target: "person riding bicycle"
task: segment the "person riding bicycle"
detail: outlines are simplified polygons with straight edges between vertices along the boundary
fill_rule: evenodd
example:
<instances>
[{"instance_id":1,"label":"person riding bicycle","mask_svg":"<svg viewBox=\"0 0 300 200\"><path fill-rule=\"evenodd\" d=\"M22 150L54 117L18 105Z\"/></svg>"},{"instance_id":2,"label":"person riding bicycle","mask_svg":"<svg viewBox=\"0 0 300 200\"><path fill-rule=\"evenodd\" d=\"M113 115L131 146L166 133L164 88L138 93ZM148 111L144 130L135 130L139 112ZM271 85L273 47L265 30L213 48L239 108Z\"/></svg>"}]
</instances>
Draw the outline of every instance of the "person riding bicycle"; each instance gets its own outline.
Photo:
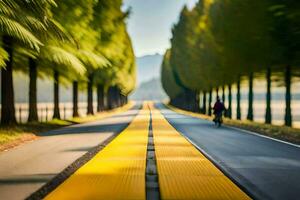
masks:
<instances>
[{"instance_id":1,"label":"person riding bicycle","mask_svg":"<svg viewBox=\"0 0 300 200\"><path fill-rule=\"evenodd\" d=\"M219 97L220 96L217 96L217 100L215 104L214 103L213 111L214 109L213 115L214 113L215 117L213 121L216 123L220 120L220 123L222 123L222 116L224 109L225 111L225 107L224 105L221 101Z\"/></svg>"}]
</instances>

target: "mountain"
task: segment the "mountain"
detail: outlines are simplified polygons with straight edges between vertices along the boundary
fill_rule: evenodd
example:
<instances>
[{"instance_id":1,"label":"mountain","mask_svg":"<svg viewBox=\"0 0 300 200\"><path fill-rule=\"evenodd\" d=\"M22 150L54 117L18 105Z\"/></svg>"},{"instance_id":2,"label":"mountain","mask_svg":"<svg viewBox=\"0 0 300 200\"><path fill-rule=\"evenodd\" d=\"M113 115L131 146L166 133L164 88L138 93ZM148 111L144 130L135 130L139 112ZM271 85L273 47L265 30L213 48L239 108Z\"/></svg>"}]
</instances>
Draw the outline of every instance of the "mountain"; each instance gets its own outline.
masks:
<instances>
[{"instance_id":1,"label":"mountain","mask_svg":"<svg viewBox=\"0 0 300 200\"><path fill-rule=\"evenodd\" d=\"M137 64L137 87L135 91L131 94L130 99L135 100L162 100L167 99L167 97L161 86L160 77L161 65L163 58L163 56L159 54L156 54L152 55L148 55L136 58Z\"/></svg>"},{"instance_id":2,"label":"mountain","mask_svg":"<svg viewBox=\"0 0 300 200\"><path fill-rule=\"evenodd\" d=\"M163 58L163 56L159 54L156 54L152 55L147 55L142 57L138 57L136 58L137 68L137 85L138 87L141 83L149 81L153 79L154 78L159 78L160 76L160 68Z\"/></svg>"},{"instance_id":3,"label":"mountain","mask_svg":"<svg viewBox=\"0 0 300 200\"><path fill-rule=\"evenodd\" d=\"M155 78L140 84L140 85L133 93L130 97L131 100L141 101L144 100L157 100L162 101L168 99L167 95L165 93L162 88L160 80L160 78Z\"/></svg>"}]
</instances>

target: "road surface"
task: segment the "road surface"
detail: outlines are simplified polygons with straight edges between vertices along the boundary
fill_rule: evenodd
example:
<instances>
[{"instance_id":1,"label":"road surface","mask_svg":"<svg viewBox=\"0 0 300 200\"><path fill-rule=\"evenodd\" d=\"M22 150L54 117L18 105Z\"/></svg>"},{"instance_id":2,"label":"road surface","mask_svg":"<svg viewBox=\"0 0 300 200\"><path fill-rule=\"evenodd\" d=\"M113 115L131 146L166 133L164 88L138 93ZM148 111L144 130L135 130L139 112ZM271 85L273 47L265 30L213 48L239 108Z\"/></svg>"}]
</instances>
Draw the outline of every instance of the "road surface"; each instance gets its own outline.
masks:
<instances>
[{"instance_id":1,"label":"road surface","mask_svg":"<svg viewBox=\"0 0 300 200\"><path fill-rule=\"evenodd\" d=\"M226 127L216 128L212 122L177 113L170 110L161 104L155 104L172 127L168 127L158 113L153 112L154 137L162 137L163 144L158 140L154 140L154 147L163 149L161 156L169 154L168 158L170 163L175 163L168 169L180 170L174 173L166 168L161 168L165 159L157 154L158 170L158 176L175 179L182 178L189 180L181 175L186 173L181 171L180 167L188 168L190 156L180 157L185 153L180 148L191 148L172 128L174 127L178 132L188 139L218 167L227 176L238 186L251 197L258 199L297 199L300 195L300 187L298 183L300 179L300 147L256 135L243 130ZM78 125L50 132L38 140L21 146L7 152L0 153L0 199L23 199L42 186L79 157L114 134L124 129L138 113L137 107L120 115L95 122L82 125ZM187 176L193 175L191 180L203 181L196 177L192 171L201 168L201 164L197 166L190 166L192 170L187 172ZM132 127L140 131L132 131L137 135L142 129L148 131L148 126L142 127L138 120ZM120 153L116 154L117 146L109 148L112 154L120 156L128 151L132 157L130 147ZM169 188L168 180L166 178L165 186L159 185L160 189ZM122 172L130 166L123 161L124 169L116 172ZM193 160L196 153L192 149L185 152L193 152ZM141 159L144 163L146 156L144 152ZM131 167L135 170L145 168L144 164L141 168ZM214 167L205 161L210 167L215 172ZM129 140L122 140L127 146ZM111 169L101 165L103 170ZM163 195L173 195L172 191ZM197 173L203 174L202 170L197 170ZM215 184L221 184L219 188L222 188L222 181ZM128 138L131 134L129 130L130 135L123 134ZM145 117L150 115L141 113ZM141 149L145 151L145 144ZM197 154L197 159L202 155ZM68 185L64 184L59 189ZM146 181L142 176L141 180ZM227 180L228 185L232 184ZM98 168L90 167L94 170ZM177 176L180 171L181 176ZM196 188L200 186L192 185ZM205 187L200 188L204 191ZM199 192L198 188L195 193Z\"/></svg>"},{"instance_id":2,"label":"road surface","mask_svg":"<svg viewBox=\"0 0 300 200\"><path fill-rule=\"evenodd\" d=\"M223 170L256 199L279 199L277 200L299 199L300 195L300 148L295 146L273 140L248 133L240 130L227 127L218 128L213 126L212 122L176 113L168 109L163 104L158 104L157 107L160 108L164 116L170 123L175 128L184 135L213 159L219 167Z\"/></svg>"},{"instance_id":3,"label":"road surface","mask_svg":"<svg viewBox=\"0 0 300 200\"><path fill-rule=\"evenodd\" d=\"M15 199L24 199L34 192L76 160L94 147L100 144L115 133L118 133L126 127L137 113L139 105L128 111L109 118L94 122L85 124L76 125L49 132L39 139L20 146L9 151L0 153L0 199L14 200Z\"/></svg>"}]
</instances>

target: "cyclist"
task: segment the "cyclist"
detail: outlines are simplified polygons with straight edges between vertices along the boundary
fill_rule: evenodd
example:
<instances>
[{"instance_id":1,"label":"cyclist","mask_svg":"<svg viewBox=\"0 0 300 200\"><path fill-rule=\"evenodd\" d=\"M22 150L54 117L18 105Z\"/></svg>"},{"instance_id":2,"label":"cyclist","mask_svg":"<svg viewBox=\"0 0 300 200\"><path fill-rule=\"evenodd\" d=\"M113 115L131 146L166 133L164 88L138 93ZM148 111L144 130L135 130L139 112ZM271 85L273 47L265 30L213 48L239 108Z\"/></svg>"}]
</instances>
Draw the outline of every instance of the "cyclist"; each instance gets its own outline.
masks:
<instances>
[{"instance_id":1,"label":"cyclist","mask_svg":"<svg viewBox=\"0 0 300 200\"><path fill-rule=\"evenodd\" d=\"M221 126L222 120L223 111L225 110L225 106L224 105L221 101L219 97L220 96L217 96L217 100L215 104L214 103L213 111L214 109L213 115L214 113L215 117L213 121L220 126Z\"/></svg>"}]
</instances>

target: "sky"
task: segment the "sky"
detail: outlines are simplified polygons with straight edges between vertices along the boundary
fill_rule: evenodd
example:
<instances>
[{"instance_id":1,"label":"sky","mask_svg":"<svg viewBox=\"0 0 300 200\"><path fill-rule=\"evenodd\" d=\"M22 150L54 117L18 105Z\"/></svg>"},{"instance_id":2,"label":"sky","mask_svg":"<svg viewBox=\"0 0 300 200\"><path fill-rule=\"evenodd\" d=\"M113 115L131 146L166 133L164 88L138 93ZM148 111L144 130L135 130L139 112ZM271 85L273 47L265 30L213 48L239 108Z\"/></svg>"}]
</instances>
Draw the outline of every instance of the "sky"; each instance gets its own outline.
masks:
<instances>
[{"instance_id":1,"label":"sky","mask_svg":"<svg viewBox=\"0 0 300 200\"><path fill-rule=\"evenodd\" d=\"M198 0L124 0L124 9L131 7L132 11L131 15L127 22L128 24L128 30L132 40L136 56L140 57L140 56L156 54L156 53L163 54L170 45L171 31L172 27L178 20L179 15L181 10L186 3L189 8L193 7Z\"/></svg>"}]
</instances>

